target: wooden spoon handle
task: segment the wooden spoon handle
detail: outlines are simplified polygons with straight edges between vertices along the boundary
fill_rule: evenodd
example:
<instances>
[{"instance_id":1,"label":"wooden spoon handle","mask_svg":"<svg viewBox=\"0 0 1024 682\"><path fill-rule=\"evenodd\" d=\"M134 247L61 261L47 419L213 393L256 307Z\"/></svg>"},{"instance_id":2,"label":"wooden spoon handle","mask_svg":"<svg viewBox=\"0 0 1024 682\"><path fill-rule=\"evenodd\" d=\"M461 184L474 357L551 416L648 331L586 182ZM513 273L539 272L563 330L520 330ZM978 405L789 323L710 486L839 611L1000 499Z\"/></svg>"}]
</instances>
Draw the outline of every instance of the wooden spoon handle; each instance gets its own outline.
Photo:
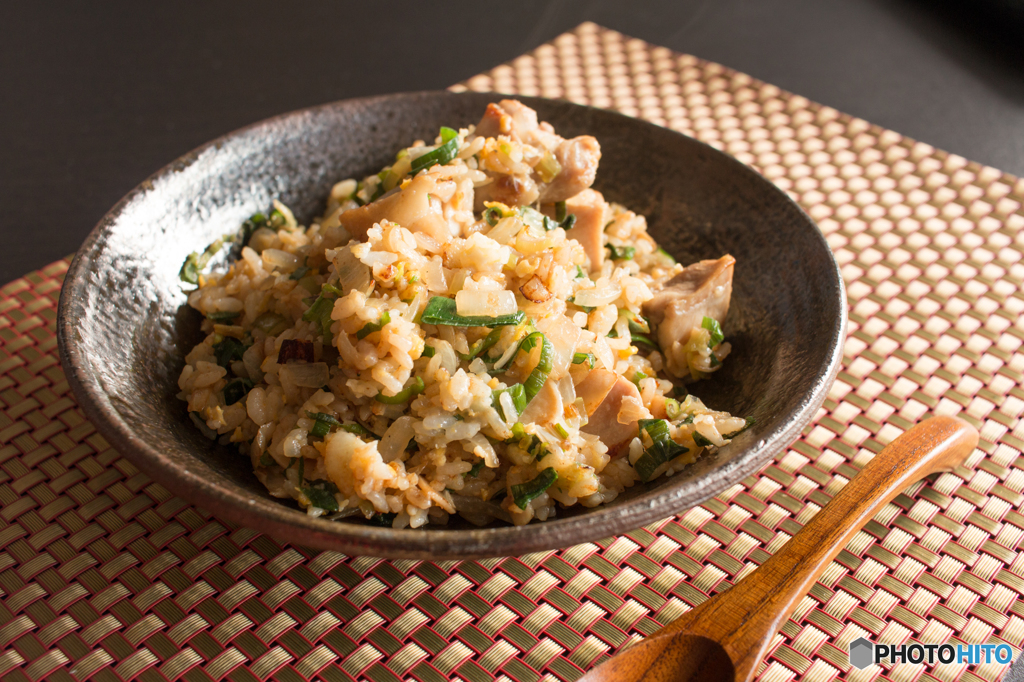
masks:
<instances>
[{"instance_id":1,"label":"wooden spoon handle","mask_svg":"<svg viewBox=\"0 0 1024 682\"><path fill-rule=\"evenodd\" d=\"M698 633L721 643L733 662L736 680L752 680L758 664L765 655L774 635L828 565L853 536L889 502L914 481L935 472L949 470L962 463L977 445L978 435L974 428L961 420L948 417L935 417L916 425L881 451L810 521L787 543L753 573L726 592L715 596L666 628L665 632L685 630Z\"/></svg>"}]
</instances>

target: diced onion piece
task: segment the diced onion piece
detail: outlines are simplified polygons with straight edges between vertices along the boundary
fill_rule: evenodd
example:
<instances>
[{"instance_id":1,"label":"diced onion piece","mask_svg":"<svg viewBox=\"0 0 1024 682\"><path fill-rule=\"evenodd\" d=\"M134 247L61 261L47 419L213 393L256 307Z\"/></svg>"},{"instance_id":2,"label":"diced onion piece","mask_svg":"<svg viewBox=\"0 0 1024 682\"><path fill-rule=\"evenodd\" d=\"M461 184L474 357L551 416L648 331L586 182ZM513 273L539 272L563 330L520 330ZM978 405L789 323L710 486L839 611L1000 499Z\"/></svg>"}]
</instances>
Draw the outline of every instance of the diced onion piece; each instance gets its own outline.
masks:
<instances>
[{"instance_id":1,"label":"diced onion piece","mask_svg":"<svg viewBox=\"0 0 1024 682\"><path fill-rule=\"evenodd\" d=\"M611 283L604 286L579 291L575 294L574 303L579 306L588 307L596 307L612 303L618 299L621 294L621 287L619 284Z\"/></svg>"},{"instance_id":2,"label":"diced onion piece","mask_svg":"<svg viewBox=\"0 0 1024 682\"><path fill-rule=\"evenodd\" d=\"M517 306L515 296L513 292L506 290L497 291L461 290L455 296L457 314L464 316L480 316L495 317L517 313Z\"/></svg>"},{"instance_id":3,"label":"diced onion piece","mask_svg":"<svg viewBox=\"0 0 1024 682\"><path fill-rule=\"evenodd\" d=\"M581 336L581 329L563 315L553 315L536 322L537 329L545 334L553 349L551 378L557 380L567 374Z\"/></svg>"},{"instance_id":4,"label":"diced onion piece","mask_svg":"<svg viewBox=\"0 0 1024 682\"><path fill-rule=\"evenodd\" d=\"M422 270L423 280L428 289L431 293L443 293L448 291L448 285L445 278L444 271L440 257L435 256L427 261Z\"/></svg>"},{"instance_id":5,"label":"diced onion piece","mask_svg":"<svg viewBox=\"0 0 1024 682\"><path fill-rule=\"evenodd\" d=\"M431 342L435 350L435 355L439 357L441 366L452 376L459 366L459 359L453 347L447 341L441 340Z\"/></svg>"},{"instance_id":6,"label":"diced onion piece","mask_svg":"<svg viewBox=\"0 0 1024 682\"><path fill-rule=\"evenodd\" d=\"M262 251L261 255L263 260L271 270L275 268L287 273L295 270L300 264L300 259L295 255L278 249L268 248Z\"/></svg>"},{"instance_id":7,"label":"diced onion piece","mask_svg":"<svg viewBox=\"0 0 1024 682\"><path fill-rule=\"evenodd\" d=\"M354 289L368 293L372 287L373 283L369 268L356 257L351 248L346 246L339 250L335 256L334 261L335 270L339 277L338 286L346 293Z\"/></svg>"},{"instance_id":8,"label":"diced onion piece","mask_svg":"<svg viewBox=\"0 0 1024 682\"><path fill-rule=\"evenodd\" d=\"M281 367L279 372L282 376L282 383L284 383L284 374L295 385L300 387L319 388L327 384L330 378L328 365L322 361L313 363L290 363Z\"/></svg>"},{"instance_id":9,"label":"diced onion piece","mask_svg":"<svg viewBox=\"0 0 1024 682\"><path fill-rule=\"evenodd\" d=\"M399 459L408 446L410 441L415 436L414 425L414 419L410 416L406 415L395 420L384 434L378 445L378 450L385 463Z\"/></svg>"},{"instance_id":10,"label":"diced onion piece","mask_svg":"<svg viewBox=\"0 0 1024 682\"><path fill-rule=\"evenodd\" d=\"M524 224L520 217L516 216L511 216L502 219L488 232L486 236L503 245L507 244L514 237L523 229Z\"/></svg>"}]
</instances>

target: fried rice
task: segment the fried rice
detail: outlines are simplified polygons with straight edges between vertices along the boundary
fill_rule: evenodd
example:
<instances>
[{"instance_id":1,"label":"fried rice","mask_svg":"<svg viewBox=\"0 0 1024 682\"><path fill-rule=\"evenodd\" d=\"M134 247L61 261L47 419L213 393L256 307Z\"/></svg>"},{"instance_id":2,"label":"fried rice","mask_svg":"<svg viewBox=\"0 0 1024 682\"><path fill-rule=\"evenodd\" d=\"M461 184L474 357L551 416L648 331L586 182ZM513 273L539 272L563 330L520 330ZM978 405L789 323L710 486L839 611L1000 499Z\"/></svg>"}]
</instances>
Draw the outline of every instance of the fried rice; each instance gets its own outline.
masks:
<instances>
[{"instance_id":1,"label":"fried rice","mask_svg":"<svg viewBox=\"0 0 1024 682\"><path fill-rule=\"evenodd\" d=\"M607 504L632 485L674 473L746 428L750 421L709 409L683 387L716 371L731 350L719 326L728 310L733 262L728 256L683 267L654 243L644 218L593 191L601 145L589 135L565 140L517 100L489 105L481 121L398 151L393 164L362 180L346 179L333 186L323 215L304 226L278 201L269 215L255 214L238 232L189 257L182 269L190 306L204 315L204 339L189 351L178 384L192 421L210 438L237 445L272 495L296 500L311 515L336 519L355 516L397 528L443 524L455 513L478 525L500 520L518 525L555 516L559 507ZM226 267L203 272L212 255L227 243L235 250Z\"/></svg>"}]
</instances>

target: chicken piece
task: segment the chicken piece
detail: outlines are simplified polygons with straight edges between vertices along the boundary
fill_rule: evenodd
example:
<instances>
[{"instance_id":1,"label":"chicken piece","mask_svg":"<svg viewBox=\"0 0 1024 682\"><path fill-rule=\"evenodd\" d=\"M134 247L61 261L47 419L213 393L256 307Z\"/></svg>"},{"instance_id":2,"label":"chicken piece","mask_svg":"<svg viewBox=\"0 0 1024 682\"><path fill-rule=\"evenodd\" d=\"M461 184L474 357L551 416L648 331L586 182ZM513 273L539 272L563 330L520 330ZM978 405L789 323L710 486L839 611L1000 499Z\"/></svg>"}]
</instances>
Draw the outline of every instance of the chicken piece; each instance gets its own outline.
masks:
<instances>
[{"instance_id":1,"label":"chicken piece","mask_svg":"<svg viewBox=\"0 0 1024 682\"><path fill-rule=\"evenodd\" d=\"M495 181L478 189L476 199L477 210L482 210L484 201L498 201L510 206L530 205L539 199L544 204L567 200L593 184L601 156L600 145L595 138L586 135L567 140L556 134L551 126L545 122L538 123L536 111L516 100L503 100L497 104L489 104L474 133L484 137L508 136L518 141L552 153L562 169L549 183L543 182L536 171L528 177L487 172Z\"/></svg>"},{"instance_id":2,"label":"chicken piece","mask_svg":"<svg viewBox=\"0 0 1024 682\"><path fill-rule=\"evenodd\" d=\"M339 217L340 224L357 240L365 240L367 231L375 224L385 220L394 222L414 232L423 231L442 244L449 242L452 236L443 217L438 196L451 196L454 191L454 182L431 173L421 173L411 180L406 187L364 206L343 212Z\"/></svg>"},{"instance_id":3,"label":"chicken piece","mask_svg":"<svg viewBox=\"0 0 1024 682\"><path fill-rule=\"evenodd\" d=\"M615 373L604 369L593 369L575 387L577 396L583 398L586 411L588 415L593 414L604 400L619 376Z\"/></svg>"},{"instance_id":4,"label":"chicken piece","mask_svg":"<svg viewBox=\"0 0 1024 682\"><path fill-rule=\"evenodd\" d=\"M677 376L682 376L688 373L685 347L694 328L699 328L705 315L721 323L728 313L732 289L732 281L735 259L729 254L715 260L704 260L686 267L682 272L666 282L662 289L654 293L654 297L643 305L644 312L656 332L659 344L666 358L669 370Z\"/></svg>"},{"instance_id":5,"label":"chicken piece","mask_svg":"<svg viewBox=\"0 0 1024 682\"><path fill-rule=\"evenodd\" d=\"M540 189L540 203L552 203L566 200L591 186L595 179L601 155L600 143L593 137L586 134L560 143L554 154L562 169L549 184L541 184Z\"/></svg>"},{"instance_id":6,"label":"chicken piece","mask_svg":"<svg viewBox=\"0 0 1024 682\"><path fill-rule=\"evenodd\" d=\"M558 389L557 382L548 380L530 402L519 419L524 423L535 423L542 426L550 425L563 417L564 404L561 395Z\"/></svg>"},{"instance_id":7,"label":"chicken piece","mask_svg":"<svg viewBox=\"0 0 1024 682\"><path fill-rule=\"evenodd\" d=\"M509 206L527 206L533 204L540 195L537 183L532 177L524 175L512 175L487 171L487 175L493 178L492 182L475 189L475 210L479 212L485 208L485 202L499 202Z\"/></svg>"},{"instance_id":8,"label":"chicken piece","mask_svg":"<svg viewBox=\"0 0 1024 682\"><path fill-rule=\"evenodd\" d=\"M620 375L604 370L595 370L577 386L578 393L584 396L584 402L588 407L589 421L581 430L599 437L608 448L608 453L612 458L625 454L629 442L638 435L638 419L650 417L650 413L643 407L640 392L634 384ZM585 389L592 398L600 393L608 381L608 375L614 378L597 407L591 413L590 406L591 402L583 392ZM600 371L594 387L586 387L587 382Z\"/></svg>"},{"instance_id":9,"label":"chicken piece","mask_svg":"<svg viewBox=\"0 0 1024 682\"><path fill-rule=\"evenodd\" d=\"M604 257L603 232L608 205L600 193L591 189L586 189L566 201L567 214L576 215L576 221L573 227L565 233L567 238L577 240L584 249L590 264L589 268L591 272L600 270Z\"/></svg>"}]
</instances>

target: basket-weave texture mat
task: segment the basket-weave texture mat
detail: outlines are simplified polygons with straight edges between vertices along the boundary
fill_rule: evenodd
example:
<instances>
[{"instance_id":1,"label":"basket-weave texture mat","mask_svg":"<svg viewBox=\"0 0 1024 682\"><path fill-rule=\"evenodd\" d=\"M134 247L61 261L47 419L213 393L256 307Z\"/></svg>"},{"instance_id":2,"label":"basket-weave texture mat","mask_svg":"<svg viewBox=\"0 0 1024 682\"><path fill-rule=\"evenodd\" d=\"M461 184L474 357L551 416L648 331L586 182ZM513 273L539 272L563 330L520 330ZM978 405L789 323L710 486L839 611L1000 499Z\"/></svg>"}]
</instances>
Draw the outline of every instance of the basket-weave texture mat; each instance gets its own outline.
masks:
<instances>
[{"instance_id":1,"label":"basket-weave texture mat","mask_svg":"<svg viewBox=\"0 0 1024 682\"><path fill-rule=\"evenodd\" d=\"M906 490L847 546L786 624L761 669L761 680L996 680L1007 666L913 665L851 669L846 645L861 634L879 642L1007 642L1017 654L1024 643L1023 376L1024 182L720 67L587 24L528 55L458 87L558 97L615 109L672 127L735 155L786 189L819 223L839 259L849 290L851 317L843 370L823 408L799 441L758 475L676 518L604 542L515 558L439 563L352 557L282 545L249 529L233 527L174 497L119 456L81 415L58 363L55 338L56 301L68 261L61 261L0 288L0 675L5 680L350 680L574 680L600 659L745 576L787 540L882 446L927 414L959 414L980 428L982 443L964 468Z\"/></svg>"}]
</instances>

